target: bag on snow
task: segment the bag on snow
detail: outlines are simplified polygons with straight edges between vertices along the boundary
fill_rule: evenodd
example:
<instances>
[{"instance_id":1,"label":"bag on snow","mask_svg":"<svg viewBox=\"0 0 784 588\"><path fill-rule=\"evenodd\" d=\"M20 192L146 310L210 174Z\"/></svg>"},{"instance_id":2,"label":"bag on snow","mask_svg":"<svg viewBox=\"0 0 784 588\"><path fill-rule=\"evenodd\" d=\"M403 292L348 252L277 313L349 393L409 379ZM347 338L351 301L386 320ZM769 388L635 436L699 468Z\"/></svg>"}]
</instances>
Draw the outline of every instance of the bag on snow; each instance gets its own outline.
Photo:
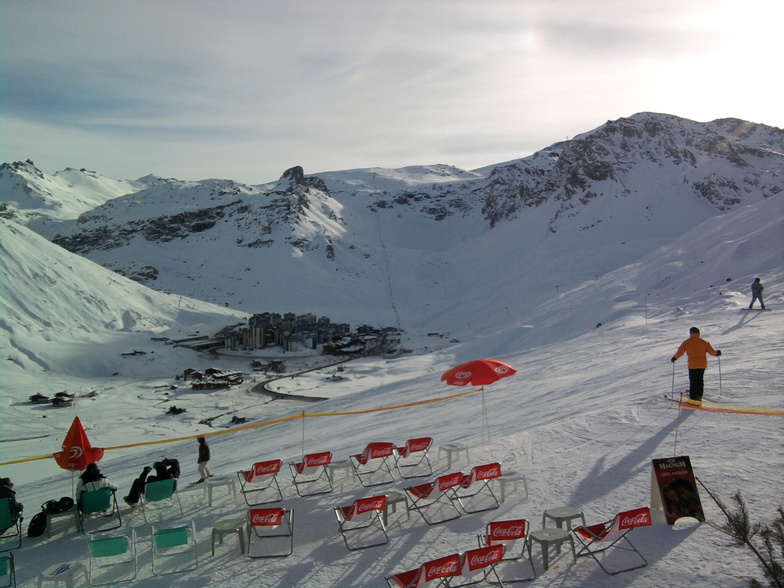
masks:
<instances>
[{"instance_id":1,"label":"bag on snow","mask_svg":"<svg viewBox=\"0 0 784 588\"><path fill-rule=\"evenodd\" d=\"M47 512L43 511L34 515L30 521L27 532L28 537L39 537L46 531L47 525Z\"/></svg>"}]
</instances>

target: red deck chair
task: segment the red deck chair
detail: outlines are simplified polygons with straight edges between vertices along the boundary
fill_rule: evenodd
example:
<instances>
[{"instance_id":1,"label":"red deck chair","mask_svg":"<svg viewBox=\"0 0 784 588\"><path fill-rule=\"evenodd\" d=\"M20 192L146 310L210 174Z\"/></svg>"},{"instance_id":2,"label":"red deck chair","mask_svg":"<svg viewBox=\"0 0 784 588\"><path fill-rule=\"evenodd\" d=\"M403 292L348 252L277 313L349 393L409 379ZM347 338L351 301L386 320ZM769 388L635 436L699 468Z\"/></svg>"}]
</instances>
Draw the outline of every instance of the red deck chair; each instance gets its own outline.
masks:
<instances>
[{"instance_id":1,"label":"red deck chair","mask_svg":"<svg viewBox=\"0 0 784 588\"><path fill-rule=\"evenodd\" d=\"M250 506L280 501L283 497L277 478L282 466L282 460L277 459L254 463L250 470L241 470L237 472L240 483L242 493L246 502Z\"/></svg>"},{"instance_id":2,"label":"red deck chair","mask_svg":"<svg viewBox=\"0 0 784 588\"><path fill-rule=\"evenodd\" d=\"M591 556L607 574L613 575L647 566L647 561L629 540L627 536L635 527L652 525L650 510L648 507L644 507L619 513L610 521L585 527L581 526L572 530L583 546L576 556ZM623 568L612 572L607 569L597 555L613 547L623 550L636 553L642 561L641 564ZM625 541L629 547L624 547L618 543Z\"/></svg>"},{"instance_id":3,"label":"red deck chair","mask_svg":"<svg viewBox=\"0 0 784 588\"><path fill-rule=\"evenodd\" d=\"M269 507L267 508L253 508L248 511L248 518L250 529L248 547L248 556L252 558L285 557L293 553L293 540L294 530L293 509L285 509L277 507Z\"/></svg>"},{"instance_id":4,"label":"red deck chair","mask_svg":"<svg viewBox=\"0 0 784 588\"><path fill-rule=\"evenodd\" d=\"M333 507L339 524L339 529L349 550L357 550L386 544L388 540L384 522L384 516L387 506L387 499L386 495L356 499L352 505L341 507ZM349 543L349 535L361 538Z\"/></svg>"},{"instance_id":5,"label":"red deck chair","mask_svg":"<svg viewBox=\"0 0 784 588\"><path fill-rule=\"evenodd\" d=\"M463 481L462 471L443 475L432 482L411 487L404 489L412 502L411 507L419 512L428 525L432 525L455 519L461 516L461 512L453 503L454 490Z\"/></svg>"},{"instance_id":6,"label":"red deck chair","mask_svg":"<svg viewBox=\"0 0 784 588\"><path fill-rule=\"evenodd\" d=\"M386 577L389 588L426 588L449 587L449 578L461 576L461 558L459 553L454 554L426 562L416 569Z\"/></svg>"},{"instance_id":7,"label":"red deck chair","mask_svg":"<svg viewBox=\"0 0 784 588\"><path fill-rule=\"evenodd\" d=\"M332 456L332 452L321 452L305 455L302 462L289 464L292 474L292 480L299 496L303 497L332 492L333 486L327 468L331 462Z\"/></svg>"},{"instance_id":8,"label":"red deck chair","mask_svg":"<svg viewBox=\"0 0 784 588\"><path fill-rule=\"evenodd\" d=\"M532 568L530 573L521 578L507 578L508 574L503 574L503 583L514 583L530 581L536 578L536 574L532 558L531 549L528 539L529 525L527 519L513 519L501 521L494 521L487 524L485 535L478 535L479 546L488 546L503 545L505 549L502 562L516 562L525 558ZM521 548L519 552L517 550L518 544Z\"/></svg>"},{"instance_id":9,"label":"red deck chair","mask_svg":"<svg viewBox=\"0 0 784 588\"><path fill-rule=\"evenodd\" d=\"M493 492L490 483L492 479L501 477L501 466L498 462L476 466L472 469L469 475L465 475L459 486L455 490L455 497L466 513L476 513L494 509L499 507L500 503Z\"/></svg>"},{"instance_id":10,"label":"red deck chair","mask_svg":"<svg viewBox=\"0 0 784 588\"><path fill-rule=\"evenodd\" d=\"M485 581L495 584L504 585L494 567L503 560L504 552L504 546L500 544L493 546L486 546L464 552L461 556L461 572L460 577L448 581L449 588L457 588L474 585ZM488 580L488 576L492 573L494 575L495 581Z\"/></svg>"},{"instance_id":11,"label":"red deck chair","mask_svg":"<svg viewBox=\"0 0 784 588\"><path fill-rule=\"evenodd\" d=\"M390 483L394 481L391 469L388 461L394 458L395 444L386 442L372 442L367 445L361 454L350 455L350 459L361 484L366 487L381 485Z\"/></svg>"},{"instance_id":12,"label":"red deck chair","mask_svg":"<svg viewBox=\"0 0 784 588\"><path fill-rule=\"evenodd\" d=\"M421 437L407 440L403 447L396 447L395 451L396 465L399 474L401 478L407 479L432 475L432 466L429 460L428 453L433 441L432 437Z\"/></svg>"}]
</instances>

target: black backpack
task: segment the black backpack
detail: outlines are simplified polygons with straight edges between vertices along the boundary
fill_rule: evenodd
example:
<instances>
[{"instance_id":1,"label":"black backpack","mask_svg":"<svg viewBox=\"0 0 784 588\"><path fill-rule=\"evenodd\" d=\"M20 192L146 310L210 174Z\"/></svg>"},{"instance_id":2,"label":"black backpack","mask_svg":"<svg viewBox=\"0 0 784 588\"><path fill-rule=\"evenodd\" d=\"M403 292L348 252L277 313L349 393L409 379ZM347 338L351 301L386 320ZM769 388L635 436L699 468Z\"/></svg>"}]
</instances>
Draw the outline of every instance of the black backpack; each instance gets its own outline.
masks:
<instances>
[{"instance_id":1,"label":"black backpack","mask_svg":"<svg viewBox=\"0 0 784 588\"><path fill-rule=\"evenodd\" d=\"M29 537L39 537L46 531L47 525L47 514L44 510L34 515L30 521L27 533Z\"/></svg>"}]
</instances>

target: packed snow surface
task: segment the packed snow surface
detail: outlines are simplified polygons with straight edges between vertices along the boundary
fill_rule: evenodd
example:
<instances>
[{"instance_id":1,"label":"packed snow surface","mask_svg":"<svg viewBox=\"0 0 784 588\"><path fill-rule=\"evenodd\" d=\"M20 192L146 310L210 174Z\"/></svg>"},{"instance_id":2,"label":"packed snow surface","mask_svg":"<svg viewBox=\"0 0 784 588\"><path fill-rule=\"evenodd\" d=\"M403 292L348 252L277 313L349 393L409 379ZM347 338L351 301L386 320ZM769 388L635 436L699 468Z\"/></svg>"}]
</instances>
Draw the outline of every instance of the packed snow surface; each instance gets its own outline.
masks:
<instances>
[{"instance_id":1,"label":"packed snow surface","mask_svg":"<svg viewBox=\"0 0 784 588\"><path fill-rule=\"evenodd\" d=\"M140 511L121 504L124 531L137 531L139 586L380 587L387 575L416 567L424 561L475 547L477 535L489 521L524 517L539 529L543 510L568 504L582 509L589 524L606 521L620 511L651 504L651 459L687 454L700 481L727 502L740 490L755 520L771 520L784 495L784 430L779 416L680 411L666 396L677 395L687 387L685 358L673 365L668 361L692 325L723 354L706 372L706 400L753 408L784 408L784 278L781 198L771 198L713 218L633 263L574 286L542 292L535 304L523 305L515 297L534 288L526 274L510 272L501 288L510 305L484 308L468 282L448 304L457 307L465 300L476 313L434 337L427 323L404 332L402 346L413 351L393 358L372 357L346 362L341 373L326 357L281 353L289 372L319 367L303 375L276 380L268 385L279 397L251 390L265 378L250 369L251 354L224 355L214 359L151 338L180 338L244 321L245 314L183 297L151 291L57 247L18 224L0 219L0 281L3 287L0 332L3 358L1 462L24 460L57 452L74 417L79 415L94 446L109 448L99 466L124 495L142 468L166 455L181 461L180 495L188 521L195 520L198 538L199 569L170 576L152 577L149 528ZM230 478L260 459L298 460L303 453L329 450L341 461L373 442L433 436L434 476L448 472L438 446L457 441L470 447L470 460L456 461L452 469L499 461L503 471L523 474L528 485L508 494L500 508L429 527L418 513L390 513L387 545L349 552L339 534L333 507L411 484L398 478L390 485L367 489L338 473L334 493L298 498L286 466L280 475L285 507L295 509L294 553L286 558L250 560L230 536L210 554L210 530L218 520L247 516L245 501L219 488L208 505L202 486L187 486L196 479L197 434L210 434L212 473ZM750 551L733 547L716 526L724 522L720 511L701 488L707 523L669 526L661 523L632 532L631 539L648 561L647 567L614 576L607 575L588 557L572 563L568 548L551 558L550 570L544 571L538 546L533 551L538 576L529 586L596 587L743 586L747 577L762 577ZM19 586L33 586L39 574L55 562L88 562L87 538L59 518L51 536L27 539L15 554ZM71 494L76 479L48 457L1 466L0 475L12 477L28 522L45 500ZM484 388L488 427L482 427L482 393L396 410L336 415L443 398L463 391L440 382L441 374L467 360L491 357L511 364L518 373ZM175 375L212 366L250 372L244 386L226 391L193 391ZM78 395L73 407L30 404L28 396L61 391ZM748 311L750 283L761 276L769 311ZM555 266L552 284L571 283ZM254 428L274 418L308 416ZM180 415L164 414L171 405L187 409ZM247 419L244 425L231 425L232 415ZM150 441L160 444L110 449ZM316 403L301 397L327 398Z\"/></svg>"}]
</instances>

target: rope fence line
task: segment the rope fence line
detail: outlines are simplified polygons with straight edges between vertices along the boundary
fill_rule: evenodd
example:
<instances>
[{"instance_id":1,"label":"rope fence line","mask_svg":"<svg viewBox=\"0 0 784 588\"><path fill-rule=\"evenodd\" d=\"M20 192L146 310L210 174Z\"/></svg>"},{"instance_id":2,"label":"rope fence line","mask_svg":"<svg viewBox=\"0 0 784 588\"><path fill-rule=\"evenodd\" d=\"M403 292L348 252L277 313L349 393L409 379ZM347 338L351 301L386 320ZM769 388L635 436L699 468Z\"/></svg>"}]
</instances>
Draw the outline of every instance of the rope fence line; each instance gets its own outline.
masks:
<instances>
[{"instance_id":1,"label":"rope fence line","mask_svg":"<svg viewBox=\"0 0 784 588\"><path fill-rule=\"evenodd\" d=\"M772 416L784 416L784 409L766 408L752 408L726 404L716 403L705 401L696 401L686 398L682 398L679 403L679 407L691 410L697 410L709 412L717 412L743 414L748 414Z\"/></svg>"},{"instance_id":2,"label":"rope fence line","mask_svg":"<svg viewBox=\"0 0 784 588\"><path fill-rule=\"evenodd\" d=\"M208 432L168 439L163 439L106 447L102 448L106 451L172 443L196 439L198 437L210 437L236 433L300 419L313 418L357 415L416 407L455 399L481 391L482 387L439 398L418 401L390 406L361 410L317 413L308 413L302 412L265 421L258 423L254 423L220 431ZM53 458L53 454L49 453L0 463L0 466L5 466Z\"/></svg>"}]
</instances>

